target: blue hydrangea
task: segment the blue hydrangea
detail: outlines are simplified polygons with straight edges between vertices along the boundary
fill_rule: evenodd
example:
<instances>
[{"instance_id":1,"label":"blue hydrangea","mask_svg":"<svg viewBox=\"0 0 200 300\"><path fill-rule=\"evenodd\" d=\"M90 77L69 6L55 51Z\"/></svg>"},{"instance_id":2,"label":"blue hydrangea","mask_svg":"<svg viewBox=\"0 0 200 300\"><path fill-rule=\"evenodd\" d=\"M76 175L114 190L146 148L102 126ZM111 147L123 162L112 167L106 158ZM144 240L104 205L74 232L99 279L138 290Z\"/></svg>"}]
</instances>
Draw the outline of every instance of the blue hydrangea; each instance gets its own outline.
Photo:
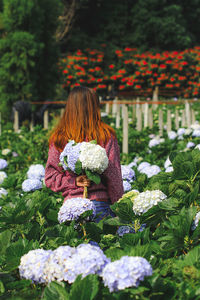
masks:
<instances>
[{"instance_id":1,"label":"blue hydrangea","mask_svg":"<svg viewBox=\"0 0 200 300\"><path fill-rule=\"evenodd\" d=\"M58 219L59 223L62 223L67 221L78 220L81 215L82 214L87 211L92 210L93 212L93 218L96 214L96 208L93 202L86 198L70 198L72 199L67 199L61 207L58 214Z\"/></svg>"},{"instance_id":2,"label":"blue hydrangea","mask_svg":"<svg viewBox=\"0 0 200 300\"><path fill-rule=\"evenodd\" d=\"M75 141L71 140L73 141L68 142L65 147L61 154L60 155L60 160L61 164L65 171L69 169L73 171L74 173L75 169L75 165L78 159L79 159L80 153L80 149L81 143L79 143L75 145ZM64 159L66 156L67 164L67 166Z\"/></svg>"},{"instance_id":3,"label":"blue hydrangea","mask_svg":"<svg viewBox=\"0 0 200 300\"><path fill-rule=\"evenodd\" d=\"M125 165L121 165L122 179L125 180L131 181L135 179L135 174L134 170L130 167Z\"/></svg>"},{"instance_id":4,"label":"blue hydrangea","mask_svg":"<svg viewBox=\"0 0 200 300\"><path fill-rule=\"evenodd\" d=\"M157 175L160 171L161 173L161 170L159 166L155 165L151 165L143 168L142 169L140 172L147 175L148 178L150 178L155 175Z\"/></svg>"},{"instance_id":5,"label":"blue hydrangea","mask_svg":"<svg viewBox=\"0 0 200 300\"><path fill-rule=\"evenodd\" d=\"M98 274L100 275L105 266L110 262L110 259L105 256L103 252L99 247L93 246L89 244L80 244L76 249L76 251L74 255L70 258L65 261L65 268L66 272L64 275L64 280L70 282L68 283L73 283L78 275L82 274L82 278L90 274Z\"/></svg>"},{"instance_id":6,"label":"blue hydrangea","mask_svg":"<svg viewBox=\"0 0 200 300\"><path fill-rule=\"evenodd\" d=\"M0 188L0 198L3 196L1 195L5 196L9 193L3 188Z\"/></svg>"},{"instance_id":7,"label":"blue hydrangea","mask_svg":"<svg viewBox=\"0 0 200 300\"><path fill-rule=\"evenodd\" d=\"M50 250L36 249L37 250L32 250L30 251L26 254L21 257L19 268L19 273L21 278L32 280L32 282L37 283L45 283L46 279L44 275L44 268L47 261L52 253L52 251Z\"/></svg>"},{"instance_id":8,"label":"blue hydrangea","mask_svg":"<svg viewBox=\"0 0 200 300\"><path fill-rule=\"evenodd\" d=\"M35 190L43 188L42 187L42 182L38 179L29 179L25 180L22 184L22 190L25 192L35 191Z\"/></svg>"},{"instance_id":9,"label":"blue hydrangea","mask_svg":"<svg viewBox=\"0 0 200 300\"><path fill-rule=\"evenodd\" d=\"M131 233L135 233L135 231L134 226L128 225L122 225L124 226L120 226L117 231L117 233L121 238L124 234ZM137 232L141 232L145 229L146 225L147 224L141 224L143 225L139 225L139 229L137 229Z\"/></svg>"},{"instance_id":10,"label":"blue hydrangea","mask_svg":"<svg viewBox=\"0 0 200 300\"><path fill-rule=\"evenodd\" d=\"M43 180L45 175L45 169L43 165L39 164L34 164L36 165L32 165L30 166L28 171L27 174L28 179L36 179Z\"/></svg>"},{"instance_id":11,"label":"blue hydrangea","mask_svg":"<svg viewBox=\"0 0 200 300\"><path fill-rule=\"evenodd\" d=\"M191 148L195 147L195 143L192 142L188 142L186 146L186 148Z\"/></svg>"},{"instance_id":12,"label":"blue hydrangea","mask_svg":"<svg viewBox=\"0 0 200 300\"><path fill-rule=\"evenodd\" d=\"M136 287L139 285L140 281L144 280L145 275L146 276L151 276L152 274L152 268L148 261L144 258L140 257L134 257L124 256L120 258L122 259L107 264L103 270L101 275L103 279L104 285L104 286L108 287L110 292L122 290L126 288L132 287Z\"/></svg>"},{"instance_id":13,"label":"blue hydrangea","mask_svg":"<svg viewBox=\"0 0 200 300\"><path fill-rule=\"evenodd\" d=\"M8 165L7 161L4 159L0 159L0 170L1 170L7 167Z\"/></svg>"},{"instance_id":14,"label":"blue hydrangea","mask_svg":"<svg viewBox=\"0 0 200 300\"><path fill-rule=\"evenodd\" d=\"M123 181L123 186L124 192L130 191L132 187L130 183L128 181L124 180Z\"/></svg>"},{"instance_id":15,"label":"blue hydrangea","mask_svg":"<svg viewBox=\"0 0 200 300\"><path fill-rule=\"evenodd\" d=\"M150 163L146 162L141 162L143 163L140 163L138 167L138 171L140 172L145 168L150 166Z\"/></svg>"}]
</instances>

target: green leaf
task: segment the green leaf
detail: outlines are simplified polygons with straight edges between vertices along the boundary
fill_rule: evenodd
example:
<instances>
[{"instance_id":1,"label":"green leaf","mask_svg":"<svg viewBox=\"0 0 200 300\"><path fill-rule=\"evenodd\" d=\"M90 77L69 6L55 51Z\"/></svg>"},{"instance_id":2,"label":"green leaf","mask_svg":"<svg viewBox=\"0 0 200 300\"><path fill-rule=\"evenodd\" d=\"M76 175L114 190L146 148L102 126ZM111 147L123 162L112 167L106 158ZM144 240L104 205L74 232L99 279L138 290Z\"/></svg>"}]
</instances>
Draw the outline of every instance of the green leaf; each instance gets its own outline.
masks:
<instances>
[{"instance_id":1,"label":"green leaf","mask_svg":"<svg viewBox=\"0 0 200 300\"><path fill-rule=\"evenodd\" d=\"M44 290L44 296L43 294L42 300L70 300L69 295L67 291L64 286L65 286L64 283L55 282L51 282Z\"/></svg>"},{"instance_id":2,"label":"green leaf","mask_svg":"<svg viewBox=\"0 0 200 300\"><path fill-rule=\"evenodd\" d=\"M98 277L99 276L90 274L91 275L86 276L85 278L81 279L81 275L78 276L72 286L70 291L70 295L69 299L72 300L94 300L98 292L98 287L99 283L98 281Z\"/></svg>"},{"instance_id":3,"label":"green leaf","mask_svg":"<svg viewBox=\"0 0 200 300\"><path fill-rule=\"evenodd\" d=\"M97 144L97 141L95 140L90 141L91 144Z\"/></svg>"},{"instance_id":4,"label":"green leaf","mask_svg":"<svg viewBox=\"0 0 200 300\"><path fill-rule=\"evenodd\" d=\"M95 183L95 184L99 184L101 182L101 178L99 174L91 172L91 171L86 169L85 172L88 178L89 179Z\"/></svg>"},{"instance_id":5,"label":"green leaf","mask_svg":"<svg viewBox=\"0 0 200 300\"><path fill-rule=\"evenodd\" d=\"M134 213L133 210L133 203L130 199L126 198L114 203L114 204L110 206L110 207L115 214L122 220L125 222L131 222L136 218Z\"/></svg>"},{"instance_id":6,"label":"green leaf","mask_svg":"<svg viewBox=\"0 0 200 300\"><path fill-rule=\"evenodd\" d=\"M5 255L5 252L10 243L10 239L11 239L12 232L8 230L5 231L1 233L0 234L0 251L1 257L4 253Z\"/></svg>"},{"instance_id":7,"label":"green leaf","mask_svg":"<svg viewBox=\"0 0 200 300\"><path fill-rule=\"evenodd\" d=\"M82 173L82 164L80 160L77 160L76 164L75 165L75 172L78 176L79 175Z\"/></svg>"}]
</instances>

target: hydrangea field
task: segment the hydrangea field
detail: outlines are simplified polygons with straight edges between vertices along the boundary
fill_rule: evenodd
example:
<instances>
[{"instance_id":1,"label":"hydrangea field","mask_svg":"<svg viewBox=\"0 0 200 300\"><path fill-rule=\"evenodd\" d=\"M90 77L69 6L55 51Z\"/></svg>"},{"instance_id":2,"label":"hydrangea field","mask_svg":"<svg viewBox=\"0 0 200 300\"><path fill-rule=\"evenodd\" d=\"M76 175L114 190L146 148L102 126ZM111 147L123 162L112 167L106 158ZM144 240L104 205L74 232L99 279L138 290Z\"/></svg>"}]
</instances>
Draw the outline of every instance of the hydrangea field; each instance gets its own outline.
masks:
<instances>
[{"instance_id":1,"label":"hydrangea field","mask_svg":"<svg viewBox=\"0 0 200 300\"><path fill-rule=\"evenodd\" d=\"M147 128L140 132L136 132L134 124L129 124L129 155L121 154L122 173L124 185L124 196L110 207L117 217L107 217L98 223L95 222L95 212L92 206L82 199L75 205L62 206L63 200L61 193L54 193L44 185L44 168L47 160L49 132L38 126L31 132L23 126L18 134L8 127L4 127L0 140L0 299L42 299L46 300L61 299L77 300L102 299L200 299L199 279L200 275L200 227L199 223L200 215L200 125L198 121L189 128L180 128L159 136L156 123L152 129ZM122 128L116 129L119 144L122 148ZM110 116L106 116L105 121L113 126L115 120Z\"/></svg>"}]
</instances>

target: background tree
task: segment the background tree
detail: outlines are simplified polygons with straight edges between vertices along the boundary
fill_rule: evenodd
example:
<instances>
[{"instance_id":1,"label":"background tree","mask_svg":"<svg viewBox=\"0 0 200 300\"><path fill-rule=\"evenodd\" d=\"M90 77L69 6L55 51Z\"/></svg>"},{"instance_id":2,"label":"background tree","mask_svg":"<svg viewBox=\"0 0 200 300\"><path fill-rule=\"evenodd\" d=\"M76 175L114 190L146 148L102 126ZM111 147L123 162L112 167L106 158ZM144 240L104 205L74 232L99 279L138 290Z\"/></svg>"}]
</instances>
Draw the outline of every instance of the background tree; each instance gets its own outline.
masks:
<instances>
[{"instance_id":1,"label":"background tree","mask_svg":"<svg viewBox=\"0 0 200 300\"><path fill-rule=\"evenodd\" d=\"M0 41L0 87L1 99L0 110L8 114L11 104L18 100L45 100L55 95L55 87L58 80L57 66L59 50L57 43L55 41L55 34L58 23L58 18L61 7L58 0L3 0L3 25L4 33Z\"/></svg>"}]
</instances>

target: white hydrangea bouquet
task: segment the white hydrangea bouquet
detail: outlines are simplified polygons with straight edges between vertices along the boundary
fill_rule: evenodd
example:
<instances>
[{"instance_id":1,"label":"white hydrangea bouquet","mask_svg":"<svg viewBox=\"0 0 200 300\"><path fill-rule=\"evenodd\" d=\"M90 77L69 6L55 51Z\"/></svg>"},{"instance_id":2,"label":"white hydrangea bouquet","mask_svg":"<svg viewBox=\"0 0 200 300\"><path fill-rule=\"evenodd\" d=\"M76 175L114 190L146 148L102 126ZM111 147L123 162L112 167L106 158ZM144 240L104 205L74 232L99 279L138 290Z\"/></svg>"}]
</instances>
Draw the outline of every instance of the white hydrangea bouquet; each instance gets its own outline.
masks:
<instances>
[{"instance_id":1,"label":"white hydrangea bouquet","mask_svg":"<svg viewBox=\"0 0 200 300\"><path fill-rule=\"evenodd\" d=\"M97 143L95 140L89 142L85 142L77 143L73 140L67 143L64 149L60 155L60 164L64 170L69 170L73 172L78 175L84 174L92 181L97 184L99 184L101 180L100 175L105 171L108 166L108 158L105 149L99 145ZM87 199L87 187L85 187L83 197Z\"/></svg>"}]
</instances>

